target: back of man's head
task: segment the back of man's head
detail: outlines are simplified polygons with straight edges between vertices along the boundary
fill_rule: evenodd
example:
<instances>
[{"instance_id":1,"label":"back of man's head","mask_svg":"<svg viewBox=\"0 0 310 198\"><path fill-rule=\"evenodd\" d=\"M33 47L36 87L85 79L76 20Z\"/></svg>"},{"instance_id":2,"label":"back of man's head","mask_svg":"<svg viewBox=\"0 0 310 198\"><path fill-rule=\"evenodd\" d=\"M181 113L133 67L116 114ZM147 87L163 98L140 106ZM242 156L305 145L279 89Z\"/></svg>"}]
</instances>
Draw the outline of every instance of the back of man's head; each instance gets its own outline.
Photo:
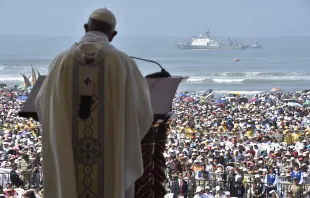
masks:
<instances>
[{"instance_id":1,"label":"back of man's head","mask_svg":"<svg viewBox=\"0 0 310 198\"><path fill-rule=\"evenodd\" d=\"M86 32L91 31L98 31L103 33L107 35L109 39L109 41L112 41L113 37L118 33L115 31L116 23L116 19L114 15L111 11L106 8L98 8L100 9L96 9L90 16L87 24L84 25Z\"/></svg>"}]
</instances>

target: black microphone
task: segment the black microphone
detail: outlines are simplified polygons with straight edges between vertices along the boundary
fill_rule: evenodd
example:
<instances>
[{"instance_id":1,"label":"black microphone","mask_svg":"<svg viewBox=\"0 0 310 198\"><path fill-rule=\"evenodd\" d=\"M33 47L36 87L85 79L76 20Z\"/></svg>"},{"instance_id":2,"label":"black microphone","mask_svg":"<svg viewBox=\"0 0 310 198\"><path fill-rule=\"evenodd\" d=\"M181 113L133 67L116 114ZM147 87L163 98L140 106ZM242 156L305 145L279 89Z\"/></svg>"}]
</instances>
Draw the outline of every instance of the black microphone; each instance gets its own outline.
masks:
<instances>
[{"instance_id":1,"label":"black microphone","mask_svg":"<svg viewBox=\"0 0 310 198\"><path fill-rule=\"evenodd\" d=\"M153 63L158 65L161 69L161 71L159 72L157 72L147 75L146 78L158 78L171 77L170 73L165 70L158 62L151 60L141 58L135 57L133 57L131 56L132 59L135 59L144 61Z\"/></svg>"}]
</instances>

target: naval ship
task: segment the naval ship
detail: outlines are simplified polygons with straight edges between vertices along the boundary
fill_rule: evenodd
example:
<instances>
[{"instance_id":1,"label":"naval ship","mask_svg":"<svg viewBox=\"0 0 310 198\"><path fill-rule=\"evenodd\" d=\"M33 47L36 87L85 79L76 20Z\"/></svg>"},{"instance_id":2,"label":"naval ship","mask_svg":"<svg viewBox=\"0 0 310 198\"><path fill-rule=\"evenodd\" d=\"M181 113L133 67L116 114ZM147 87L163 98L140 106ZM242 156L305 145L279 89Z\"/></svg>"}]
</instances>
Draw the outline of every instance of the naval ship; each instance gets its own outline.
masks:
<instances>
[{"instance_id":1,"label":"naval ship","mask_svg":"<svg viewBox=\"0 0 310 198\"><path fill-rule=\"evenodd\" d=\"M235 41L234 40L230 38L228 39L228 43L225 43L221 41L213 40L210 36L210 31L208 30L207 32L203 34L199 34L198 36L194 37L193 37L191 42L183 43L176 43L175 46L180 49L245 49L249 47L248 45L244 45L239 42Z\"/></svg>"}]
</instances>

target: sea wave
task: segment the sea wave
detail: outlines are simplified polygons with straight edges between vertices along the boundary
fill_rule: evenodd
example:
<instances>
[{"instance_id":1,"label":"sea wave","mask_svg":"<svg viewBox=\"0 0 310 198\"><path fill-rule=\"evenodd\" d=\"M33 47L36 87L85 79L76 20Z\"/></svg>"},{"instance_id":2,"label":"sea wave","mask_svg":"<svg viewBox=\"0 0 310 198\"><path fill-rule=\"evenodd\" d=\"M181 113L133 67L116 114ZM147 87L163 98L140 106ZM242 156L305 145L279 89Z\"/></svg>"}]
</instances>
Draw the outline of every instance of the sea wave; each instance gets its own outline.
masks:
<instances>
[{"instance_id":1,"label":"sea wave","mask_svg":"<svg viewBox=\"0 0 310 198\"><path fill-rule=\"evenodd\" d=\"M32 70L31 65L22 65L18 66L0 65L0 81L3 82L16 82L23 81L23 78L21 74L25 74L28 77L30 77ZM35 70L39 72L42 75L46 75L48 71L48 66L46 65L42 65L40 66L34 66Z\"/></svg>"},{"instance_id":2,"label":"sea wave","mask_svg":"<svg viewBox=\"0 0 310 198\"><path fill-rule=\"evenodd\" d=\"M0 82L23 82L23 77L22 76L18 77L20 76L0 76Z\"/></svg>"},{"instance_id":3,"label":"sea wave","mask_svg":"<svg viewBox=\"0 0 310 198\"><path fill-rule=\"evenodd\" d=\"M256 90L252 91L236 90L213 90L212 93L217 96L217 95L228 94L237 93L243 95L251 95L265 93L268 91ZM193 90L178 90L177 94L178 93L180 93L186 91L190 93L194 93L203 92L206 90L199 90L201 91Z\"/></svg>"},{"instance_id":4,"label":"sea wave","mask_svg":"<svg viewBox=\"0 0 310 198\"><path fill-rule=\"evenodd\" d=\"M246 79L211 79L213 82L218 83L241 83Z\"/></svg>"},{"instance_id":5,"label":"sea wave","mask_svg":"<svg viewBox=\"0 0 310 198\"><path fill-rule=\"evenodd\" d=\"M192 76L194 77L190 77L185 81L188 82L198 82L205 81L208 79L205 77L198 77Z\"/></svg>"},{"instance_id":6,"label":"sea wave","mask_svg":"<svg viewBox=\"0 0 310 198\"><path fill-rule=\"evenodd\" d=\"M203 76L202 74L191 76L187 79L186 83L205 83L203 82L213 83L226 84L224 83L235 84L256 83L260 82L261 83L269 83L272 81L278 81L276 82L285 81L310 81L310 72L299 73L297 72L286 72L288 73L282 72L271 73L263 72L230 72L232 73L227 72L219 73L221 72L216 72L214 73L205 73Z\"/></svg>"},{"instance_id":7,"label":"sea wave","mask_svg":"<svg viewBox=\"0 0 310 198\"><path fill-rule=\"evenodd\" d=\"M211 93L216 94L223 94L238 93L244 95L251 95L263 93L267 92L265 91L243 91L241 90L237 91L239 90L234 91L226 90L216 90Z\"/></svg>"}]
</instances>

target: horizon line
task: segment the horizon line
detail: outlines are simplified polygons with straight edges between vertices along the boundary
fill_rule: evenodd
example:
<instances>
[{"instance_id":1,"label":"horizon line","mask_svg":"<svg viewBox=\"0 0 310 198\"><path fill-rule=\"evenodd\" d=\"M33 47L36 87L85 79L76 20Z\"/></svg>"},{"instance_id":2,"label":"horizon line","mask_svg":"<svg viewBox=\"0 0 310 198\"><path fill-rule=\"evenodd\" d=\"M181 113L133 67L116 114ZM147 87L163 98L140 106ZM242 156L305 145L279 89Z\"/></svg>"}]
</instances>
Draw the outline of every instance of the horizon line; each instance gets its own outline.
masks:
<instances>
[{"instance_id":1,"label":"horizon line","mask_svg":"<svg viewBox=\"0 0 310 198\"><path fill-rule=\"evenodd\" d=\"M245 37L252 38L259 38L257 37L264 38L270 38L289 37L310 37L310 35L277 35L279 36L274 35L268 36L256 35L252 36L246 35L233 35L235 36L229 35L231 36L225 35L217 35L212 37L240 37L247 38ZM40 34L36 35L28 34L24 35L20 34L0 34L0 37L16 37L20 36L27 37L37 37L35 36L42 37L82 37L85 35L42 35ZM176 36L170 35L119 35L116 37L161 37L180 38L191 37L193 36L183 35L174 35Z\"/></svg>"}]
</instances>

